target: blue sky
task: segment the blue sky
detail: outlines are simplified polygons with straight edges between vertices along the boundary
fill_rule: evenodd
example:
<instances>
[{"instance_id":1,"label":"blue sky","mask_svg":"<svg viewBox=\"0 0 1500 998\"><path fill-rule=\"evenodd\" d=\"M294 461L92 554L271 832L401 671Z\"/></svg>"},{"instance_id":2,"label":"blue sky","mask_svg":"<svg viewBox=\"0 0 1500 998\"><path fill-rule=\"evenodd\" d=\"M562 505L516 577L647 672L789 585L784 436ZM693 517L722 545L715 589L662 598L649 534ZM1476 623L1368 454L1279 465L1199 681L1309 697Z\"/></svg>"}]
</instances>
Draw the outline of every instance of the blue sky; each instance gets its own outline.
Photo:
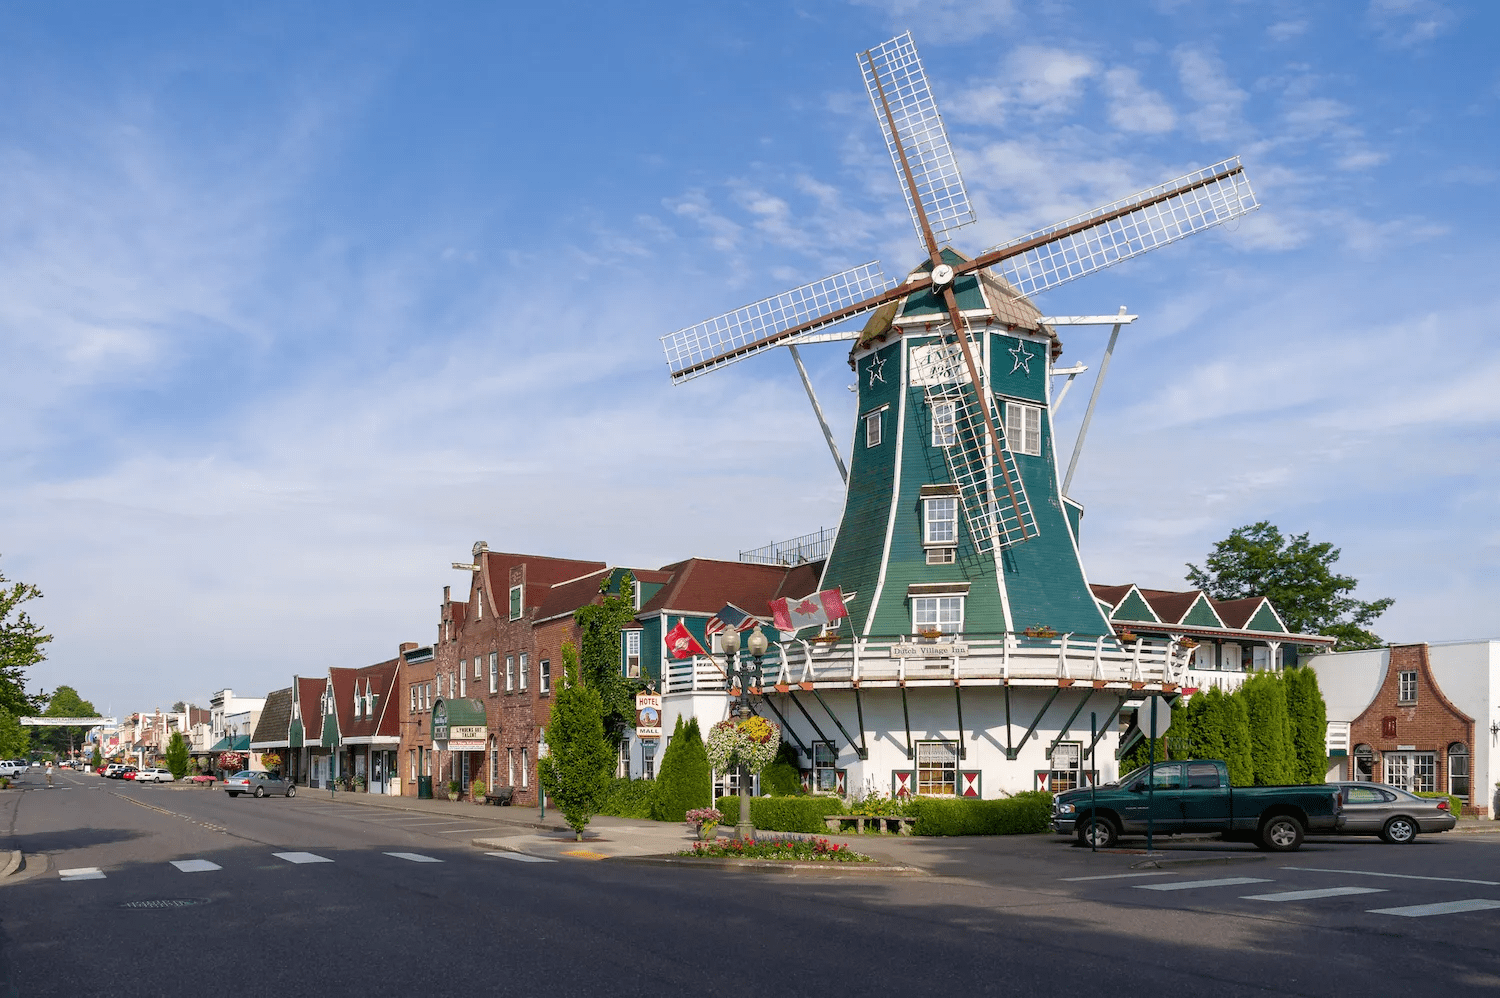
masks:
<instances>
[{"instance_id":1,"label":"blue sky","mask_svg":"<svg viewBox=\"0 0 1500 998\"><path fill-rule=\"evenodd\" d=\"M231 688L253 695L327 668L386 659L403 640L431 641L442 591L473 544L652 567L691 555L720 556L836 523L842 489L789 361L779 350L677 388L667 382L659 335L874 257L897 275L921 258L859 77L854 52L912 29L981 220L955 237L969 253L1238 153L1265 207L1248 218L1050 292L1037 303L1050 315L1132 311L1142 318L1122 335L1073 490L1086 507L1083 550L1092 580L1170 587L1231 528L1261 519L1338 544L1363 596L1398 600L1376 630L1393 641L1499 636L1500 354L1495 233L1500 68L1490 51L1500 16L1475 3L868 3L546 4L514 19L500 5L292 4L0 4L0 424L0 571L44 588L35 615L57 636L32 685L68 684L117 713ZM803 351L844 450L854 422L844 347ZM1096 367L1108 329L1069 329L1064 359ZM1060 438L1072 441L1092 373L1059 411Z\"/></svg>"}]
</instances>

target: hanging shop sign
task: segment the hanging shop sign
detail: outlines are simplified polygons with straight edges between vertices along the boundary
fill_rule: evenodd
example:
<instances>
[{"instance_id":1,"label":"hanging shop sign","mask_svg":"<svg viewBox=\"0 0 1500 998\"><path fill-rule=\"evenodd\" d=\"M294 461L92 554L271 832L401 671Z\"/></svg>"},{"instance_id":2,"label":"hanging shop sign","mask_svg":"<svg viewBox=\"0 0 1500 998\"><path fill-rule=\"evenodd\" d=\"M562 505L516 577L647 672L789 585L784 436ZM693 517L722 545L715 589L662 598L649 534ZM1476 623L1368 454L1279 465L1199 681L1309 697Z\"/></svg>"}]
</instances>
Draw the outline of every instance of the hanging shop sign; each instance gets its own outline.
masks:
<instances>
[{"instance_id":1,"label":"hanging shop sign","mask_svg":"<svg viewBox=\"0 0 1500 998\"><path fill-rule=\"evenodd\" d=\"M659 739L662 735L661 718L662 698L660 694L637 693L635 704L635 728L637 739Z\"/></svg>"},{"instance_id":2,"label":"hanging shop sign","mask_svg":"<svg viewBox=\"0 0 1500 998\"><path fill-rule=\"evenodd\" d=\"M489 738L483 704L471 699L460 699L451 701L439 700L434 704L431 727L433 741L439 747L449 751L483 751Z\"/></svg>"}]
</instances>

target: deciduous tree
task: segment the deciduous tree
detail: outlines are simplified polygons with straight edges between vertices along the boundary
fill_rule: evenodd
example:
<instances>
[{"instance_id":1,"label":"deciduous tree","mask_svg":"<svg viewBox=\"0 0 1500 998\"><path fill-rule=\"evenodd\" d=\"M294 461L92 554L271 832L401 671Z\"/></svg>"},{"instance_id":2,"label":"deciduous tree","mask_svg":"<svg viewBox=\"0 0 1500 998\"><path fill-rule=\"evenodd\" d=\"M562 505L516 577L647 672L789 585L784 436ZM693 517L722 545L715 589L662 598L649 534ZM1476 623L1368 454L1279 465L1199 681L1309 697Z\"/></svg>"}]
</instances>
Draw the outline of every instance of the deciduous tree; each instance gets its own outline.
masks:
<instances>
[{"instance_id":1,"label":"deciduous tree","mask_svg":"<svg viewBox=\"0 0 1500 998\"><path fill-rule=\"evenodd\" d=\"M26 728L20 724L16 716L4 708L0 706L0 758L10 759L23 758L28 754L30 746L30 734Z\"/></svg>"},{"instance_id":2,"label":"deciduous tree","mask_svg":"<svg viewBox=\"0 0 1500 998\"><path fill-rule=\"evenodd\" d=\"M1202 567L1188 564L1187 581L1214 599L1228 600L1261 595L1268 597L1292 632L1326 635L1337 638L1336 650L1378 647L1385 643L1367 627L1395 602L1389 597L1364 602L1350 596L1359 583L1353 577L1336 574L1332 569L1342 553L1329 542L1312 543L1307 533L1286 537L1267 520L1235 529L1215 546Z\"/></svg>"},{"instance_id":3,"label":"deciduous tree","mask_svg":"<svg viewBox=\"0 0 1500 998\"><path fill-rule=\"evenodd\" d=\"M574 615L581 632L580 660L583 682L597 691L601 701L605 731L613 737L634 724L634 696L646 684L625 678L621 666L621 628L632 621L636 612L634 603L635 581L628 571L621 575L617 592L612 594L607 591L610 584L609 576L601 585L601 601L577 609Z\"/></svg>"},{"instance_id":4,"label":"deciduous tree","mask_svg":"<svg viewBox=\"0 0 1500 998\"><path fill-rule=\"evenodd\" d=\"M39 698L27 695L25 687L26 670L45 659L44 646L53 639L26 613L25 604L43 596L38 587L22 582L11 583L0 573L0 707L18 717L31 714L39 705Z\"/></svg>"}]
</instances>

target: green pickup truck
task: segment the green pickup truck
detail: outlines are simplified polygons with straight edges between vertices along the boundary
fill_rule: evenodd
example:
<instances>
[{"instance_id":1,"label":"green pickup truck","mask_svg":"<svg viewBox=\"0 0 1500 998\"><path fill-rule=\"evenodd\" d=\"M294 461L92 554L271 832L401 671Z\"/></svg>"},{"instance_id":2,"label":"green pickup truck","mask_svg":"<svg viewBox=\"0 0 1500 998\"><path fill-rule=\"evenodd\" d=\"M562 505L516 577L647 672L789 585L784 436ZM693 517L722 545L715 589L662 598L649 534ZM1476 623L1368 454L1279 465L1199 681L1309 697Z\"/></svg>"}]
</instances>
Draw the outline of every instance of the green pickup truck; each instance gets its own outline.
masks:
<instances>
[{"instance_id":1,"label":"green pickup truck","mask_svg":"<svg viewBox=\"0 0 1500 998\"><path fill-rule=\"evenodd\" d=\"M1163 835L1192 832L1221 832L1227 841L1251 841L1270 851L1292 851L1300 847L1306 832L1329 833L1339 830L1345 820L1341 793L1333 786L1286 786L1230 787L1226 763L1215 760L1167 761L1133 771L1114 783L1066 792L1055 797L1053 828L1061 835L1076 835L1082 844L1109 848L1123 835L1145 835L1150 816L1154 834Z\"/></svg>"}]
</instances>

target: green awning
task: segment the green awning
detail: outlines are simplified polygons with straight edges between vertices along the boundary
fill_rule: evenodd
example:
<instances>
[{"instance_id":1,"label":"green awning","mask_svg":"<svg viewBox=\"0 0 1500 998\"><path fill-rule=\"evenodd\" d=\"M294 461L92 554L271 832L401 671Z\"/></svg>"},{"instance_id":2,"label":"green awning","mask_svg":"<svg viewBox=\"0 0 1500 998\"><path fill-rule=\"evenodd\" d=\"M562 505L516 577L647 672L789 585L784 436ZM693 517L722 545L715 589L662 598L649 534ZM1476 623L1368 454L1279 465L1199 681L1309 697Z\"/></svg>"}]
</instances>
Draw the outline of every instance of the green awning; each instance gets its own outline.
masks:
<instances>
[{"instance_id":1,"label":"green awning","mask_svg":"<svg viewBox=\"0 0 1500 998\"><path fill-rule=\"evenodd\" d=\"M207 751L214 753L229 751L238 751L245 752L250 750L250 735L242 735L233 738L225 737Z\"/></svg>"}]
</instances>

